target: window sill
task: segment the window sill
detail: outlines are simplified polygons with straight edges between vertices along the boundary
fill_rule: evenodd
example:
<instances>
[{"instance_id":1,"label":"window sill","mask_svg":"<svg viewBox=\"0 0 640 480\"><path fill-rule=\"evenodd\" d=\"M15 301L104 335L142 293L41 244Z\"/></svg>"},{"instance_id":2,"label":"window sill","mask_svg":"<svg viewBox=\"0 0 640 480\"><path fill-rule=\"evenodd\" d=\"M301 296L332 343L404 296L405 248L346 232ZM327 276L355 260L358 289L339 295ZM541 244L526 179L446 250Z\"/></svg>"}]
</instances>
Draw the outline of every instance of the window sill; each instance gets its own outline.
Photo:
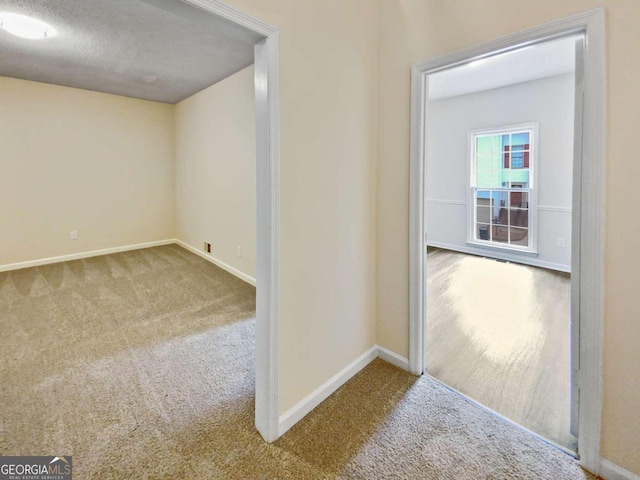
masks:
<instances>
[{"instance_id":1,"label":"window sill","mask_svg":"<svg viewBox=\"0 0 640 480\"><path fill-rule=\"evenodd\" d=\"M524 256L534 257L538 257L538 252L533 250L529 250L509 247L507 246L501 246L479 242L467 241L466 244L471 247L475 247L492 251L501 252Z\"/></svg>"}]
</instances>

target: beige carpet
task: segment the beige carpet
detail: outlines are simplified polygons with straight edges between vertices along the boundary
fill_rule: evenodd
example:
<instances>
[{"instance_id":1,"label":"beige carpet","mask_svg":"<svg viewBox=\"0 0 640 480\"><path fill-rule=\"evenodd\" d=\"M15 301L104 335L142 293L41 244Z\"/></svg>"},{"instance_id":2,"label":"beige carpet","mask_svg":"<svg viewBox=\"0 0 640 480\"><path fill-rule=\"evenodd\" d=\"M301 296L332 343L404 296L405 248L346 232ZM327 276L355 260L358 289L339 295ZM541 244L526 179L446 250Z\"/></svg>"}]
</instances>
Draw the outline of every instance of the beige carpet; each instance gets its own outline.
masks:
<instances>
[{"instance_id":1,"label":"beige carpet","mask_svg":"<svg viewBox=\"0 0 640 480\"><path fill-rule=\"evenodd\" d=\"M426 377L418 379L377 359L276 443L267 446L254 430L254 289L178 246L167 246L0 274L0 326L3 333L0 369L0 453L6 455L73 454L76 479L96 478L237 479L395 478L402 479L581 479L590 478L566 455L477 408Z\"/></svg>"}]
</instances>

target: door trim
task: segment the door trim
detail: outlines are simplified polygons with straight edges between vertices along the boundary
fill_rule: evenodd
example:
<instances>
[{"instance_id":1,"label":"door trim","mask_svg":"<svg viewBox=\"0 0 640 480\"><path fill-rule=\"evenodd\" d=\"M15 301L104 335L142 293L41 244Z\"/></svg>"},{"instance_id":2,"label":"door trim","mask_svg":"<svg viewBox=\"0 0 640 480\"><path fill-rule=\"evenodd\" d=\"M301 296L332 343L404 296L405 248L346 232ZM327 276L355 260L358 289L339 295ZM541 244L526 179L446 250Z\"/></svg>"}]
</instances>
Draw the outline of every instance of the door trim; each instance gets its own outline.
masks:
<instances>
[{"instance_id":1,"label":"door trim","mask_svg":"<svg viewBox=\"0 0 640 480\"><path fill-rule=\"evenodd\" d=\"M254 47L255 77L257 206L256 309L256 378L255 423L257 429L266 442L273 442L279 437L279 310L280 272L280 177L279 52L279 33L278 29L217 0L180 0L185 3L226 19L263 37Z\"/></svg>"},{"instance_id":2,"label":"door trim","mask_svg":"<svg viewBox=\"0 0 640 480\"><path fill-rule=\"evenodd\" d=\"M585 34L585 85L583 134L580 188L580 209L573 212L573 222L579 221L580 228L580 255L575 257L579 263L579 287L580 361L579 384L580 388L578 452L582 466L595 473L600 473L600 439L602 400L602 346L604 307L604 264L605 242L603 225L605 225L605 139L606 113L605 12L602 7L578 14L412 65L411 78L411 153L410 176L410 294L409 371L415 375L421 375L425 372L426 348L425 336L426 324L426 264L424 214L425 196L424 174L428 88L428 75L451 67L555 38L581 33Z\"/></svg>"}]
</instances>

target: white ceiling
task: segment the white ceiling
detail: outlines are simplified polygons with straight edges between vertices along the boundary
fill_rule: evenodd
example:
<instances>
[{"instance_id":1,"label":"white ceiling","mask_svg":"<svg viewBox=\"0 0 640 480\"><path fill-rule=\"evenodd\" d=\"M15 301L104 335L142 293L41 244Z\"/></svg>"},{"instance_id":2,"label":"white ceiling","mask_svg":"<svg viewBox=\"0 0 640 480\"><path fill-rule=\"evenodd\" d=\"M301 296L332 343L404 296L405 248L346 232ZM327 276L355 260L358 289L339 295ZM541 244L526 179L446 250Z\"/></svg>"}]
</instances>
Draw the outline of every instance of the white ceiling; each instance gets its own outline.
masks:
<instances>
[{"instance_id":1,"label":"white ceiling","mask_svg":"<svg viewBox=\"0 0 640 480\"><path fill-rule=\"evenodd\" d=\"M0 0L0 12L13 12L32 16L49 24L57 30L57 36L39 40L28 40L15 37L0 28L0 75L80 88L173 104L221 80L253 63L253 46L261 37L226 20L176 0Z\"/></svg>"},{"instance_id":2,"label":"white ceiling","mask_svg":"<svg viewBox=\"0 0 640 480\"><path fill-rule=\"evenodd\" d=\"M539 79L570 73L575 70L575 42L578 37L574 36L512 51L439 72L429 76L429 100L435 100L478 92Z\"/></svg>"}]
</instances>

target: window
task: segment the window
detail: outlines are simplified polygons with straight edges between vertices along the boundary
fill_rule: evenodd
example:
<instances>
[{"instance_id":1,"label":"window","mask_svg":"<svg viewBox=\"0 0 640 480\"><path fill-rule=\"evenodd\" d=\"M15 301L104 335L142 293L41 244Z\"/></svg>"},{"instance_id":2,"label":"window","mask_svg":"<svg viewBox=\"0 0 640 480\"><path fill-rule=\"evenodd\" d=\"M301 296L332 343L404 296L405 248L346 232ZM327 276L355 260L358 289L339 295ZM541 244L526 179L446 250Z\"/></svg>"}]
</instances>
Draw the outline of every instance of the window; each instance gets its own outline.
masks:
<instances>
[{"instance_id":1,"label":"window","mask_svg":"<svg viewBox=\"0 0 640 480\"><path fill-rule=\"evenodd\" d=\"M472 209L470 231L470 241L473 243L518 250L533 251L535 235L534 224L531 212L535 213L535 192L533 182L533 173L535 166L534 143L535 125L524 126L481 132L472 132L471 137L471 181Z\"/></svg>"}]
</instances>

